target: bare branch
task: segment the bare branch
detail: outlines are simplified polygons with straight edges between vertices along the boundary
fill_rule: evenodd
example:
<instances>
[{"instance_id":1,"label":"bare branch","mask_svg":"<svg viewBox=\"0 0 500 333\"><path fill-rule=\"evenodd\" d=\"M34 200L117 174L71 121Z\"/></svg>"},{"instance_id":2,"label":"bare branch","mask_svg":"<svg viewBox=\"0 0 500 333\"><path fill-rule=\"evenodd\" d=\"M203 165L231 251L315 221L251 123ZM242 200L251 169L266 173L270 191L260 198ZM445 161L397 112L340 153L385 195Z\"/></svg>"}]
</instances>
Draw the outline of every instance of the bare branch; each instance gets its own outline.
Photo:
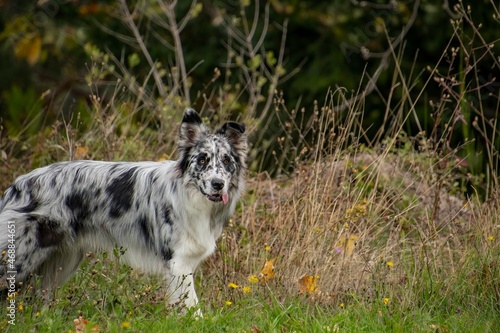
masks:
<instances>
[{"instance_id":1,"label":"bare branch","mask_svg":"<svg viewBox=\"0 0 500 333\"><path fill-rule=\"evenodd\" d=\"M165 91L162 79L154 61L153 61L149 52L138 29L128 8L126 0L120 0L120 9L122 13L122 17L129 28L132 32L140 48L152 70L158 91L163 99L165 96Z\"/></svg>"},{"instance_id":2,"label":"bare branch","mask_svg":"<svg viewBox=\"0 0 500 333\"><path fill-rule=\"evenodd\" d=\"M174 40L174 45L176 61L176 64L179 70L175 72L176 77L175 79L175 83L172 94L175 91L181 82L183 89L184 97L186 101L189 105L191 104L188 77L185 64L184 57L180 35L181 28L180 30L178 26L176 20L175 9L176 1L174 1L170 4L165 4L163 1L159 0L158 1L162 10L166 16L168 21L169 29ZM179 79L179 71L181 76Z\"/></svg>"}]
</instances>

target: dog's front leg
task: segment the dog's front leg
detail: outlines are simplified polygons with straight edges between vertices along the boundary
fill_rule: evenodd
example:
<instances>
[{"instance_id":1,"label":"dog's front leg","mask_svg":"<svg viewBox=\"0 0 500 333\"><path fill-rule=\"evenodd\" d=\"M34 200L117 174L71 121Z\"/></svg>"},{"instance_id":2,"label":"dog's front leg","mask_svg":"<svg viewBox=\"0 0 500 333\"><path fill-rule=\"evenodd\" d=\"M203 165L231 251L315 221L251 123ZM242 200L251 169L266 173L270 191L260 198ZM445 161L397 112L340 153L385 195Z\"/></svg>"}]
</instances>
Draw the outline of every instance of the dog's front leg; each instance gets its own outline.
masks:
<instances>
[{"instance_id":1,"label":"dog's front leg","mask_svg":"<svg viewBox=\"0 0 500 333\"><path fill-rule=\"evenodd\" d=\"M194 284L194 280L193 273L179 272L174 269L172 271L172 275L169 286L170 291L169 300L170 304L179 305L183 307L190 308L197 306L198 300L195 289ZM202 317L202 313L200 309L197 309L195 313L195 317Z\"/></svg>"}]
</instances>

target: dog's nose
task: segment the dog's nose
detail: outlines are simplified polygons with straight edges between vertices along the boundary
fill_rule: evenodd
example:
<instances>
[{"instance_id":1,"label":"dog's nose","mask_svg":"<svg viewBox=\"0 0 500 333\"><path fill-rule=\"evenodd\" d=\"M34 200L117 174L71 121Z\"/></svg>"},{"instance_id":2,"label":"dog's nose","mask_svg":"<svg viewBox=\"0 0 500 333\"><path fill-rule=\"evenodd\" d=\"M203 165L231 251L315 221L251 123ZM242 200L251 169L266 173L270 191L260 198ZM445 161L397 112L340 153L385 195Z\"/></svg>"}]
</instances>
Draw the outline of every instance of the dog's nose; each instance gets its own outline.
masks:
<instances>
[{"instance_id":1,"label":"dog's nose","mask_svg":"<svg viewBox=\"0 0 500 333\"><path fill-rule=\"evenodd\" d=\"M222 179L218 178L213 178L211 181L211 185L214 190L218 191L222 189L223 189L224 185L224 181Z\"/></svg>"}]
</instances>

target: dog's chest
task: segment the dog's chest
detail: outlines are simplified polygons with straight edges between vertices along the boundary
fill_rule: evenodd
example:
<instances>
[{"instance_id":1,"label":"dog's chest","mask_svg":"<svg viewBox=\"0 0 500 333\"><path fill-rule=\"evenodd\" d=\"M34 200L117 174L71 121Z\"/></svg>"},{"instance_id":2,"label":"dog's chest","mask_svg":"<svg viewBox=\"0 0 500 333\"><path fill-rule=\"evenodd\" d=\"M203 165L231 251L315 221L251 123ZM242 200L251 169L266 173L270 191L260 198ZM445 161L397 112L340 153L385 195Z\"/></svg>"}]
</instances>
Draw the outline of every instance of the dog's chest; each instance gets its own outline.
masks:
<instances>
[{"instance_id":1,"label":"dog's chest","mask_svg":"<svg viewBox=\"0 0 500 333\"><path fill-rule=\"evenodd\" d=\"M210 220L199 219L190 223L190 227L182 231L182 236L179 245L180 253L187 256L193 260L197 260L201 261L213 253L216 247L216 241L220 234L217 230L210 229Z\"/></svg>"}]
</instances>

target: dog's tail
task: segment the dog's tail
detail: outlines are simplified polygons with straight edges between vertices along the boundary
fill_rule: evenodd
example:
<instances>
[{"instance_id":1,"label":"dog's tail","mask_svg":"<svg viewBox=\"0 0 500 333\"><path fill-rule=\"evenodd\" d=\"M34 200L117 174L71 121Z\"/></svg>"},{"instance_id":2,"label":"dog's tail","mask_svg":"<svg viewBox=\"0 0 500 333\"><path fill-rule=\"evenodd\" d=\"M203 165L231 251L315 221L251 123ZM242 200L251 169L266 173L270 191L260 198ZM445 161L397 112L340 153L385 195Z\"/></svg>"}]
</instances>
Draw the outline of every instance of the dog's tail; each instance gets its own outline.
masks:
<instances>
[{"instance_id":1,"label":"dog's tail","mask_svg":"<svg viewBox=\"0 0 500 333\"><path fill-rule=\"evenodd\" d=\"M0 214L1 214L6 205L9 200L16 196L16 192L18 192L14 186L10 186L4 193L0 198Z\"/></svg>"},{"instance_id":2,"label":"dog's tail","mask_svg":"<svg viewBox=\"0 0 500 333\"><path fill-rule=\"evenodd\" d=\"M2 212L4 207L5 207L6 203L5 196L4 194L1 198L0 196L0 213Z\"/></svg>"}]
</instances>

